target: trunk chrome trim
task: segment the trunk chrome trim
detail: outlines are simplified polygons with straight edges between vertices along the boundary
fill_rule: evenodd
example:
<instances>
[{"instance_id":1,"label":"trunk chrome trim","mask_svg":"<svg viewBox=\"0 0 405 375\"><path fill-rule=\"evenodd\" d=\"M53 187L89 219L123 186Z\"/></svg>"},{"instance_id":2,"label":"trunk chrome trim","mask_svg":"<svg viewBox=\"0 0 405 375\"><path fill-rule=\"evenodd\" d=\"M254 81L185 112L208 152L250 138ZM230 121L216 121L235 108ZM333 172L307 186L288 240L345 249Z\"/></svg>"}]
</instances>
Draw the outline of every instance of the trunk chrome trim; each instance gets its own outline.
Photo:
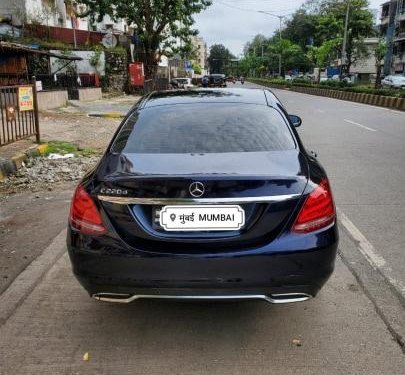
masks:
<instances>
[{"instance_id":1,"label":"trunk chrome trim","mask_svg":"<svg viewBox=\"0 0 405 375\"><path fill-rule=\"evenodd\" d=\"M302 195L300 194L290 194L288 195L262 196L256 197L213 198L149 198L127 197L123 197L99 195L96 197L101 201L118 204L126 205L131 204L154 205L182 205L187 204L191 205L212 204L232 204L255 203L275 203L284 201L299 197Z\"/></svg>"},{"instance_id":2,"label":"trunk chrome trim","mask_svg":"<svg viewBox=\"0 0 405 375\"><path fill-rule=\"evenodd\" d=\"M139 299L155 299L178 300L185 300L216 301L233 300L262 300L274 304L284 304L289 303L302 302L313 298L312 296L306 293L290 293L266 295L262 294L252 295L194 295L136 295L110 293L97 293L92 295L93 298L99 301L119 303L127 304Z\"/></svg>"}]
</instances>

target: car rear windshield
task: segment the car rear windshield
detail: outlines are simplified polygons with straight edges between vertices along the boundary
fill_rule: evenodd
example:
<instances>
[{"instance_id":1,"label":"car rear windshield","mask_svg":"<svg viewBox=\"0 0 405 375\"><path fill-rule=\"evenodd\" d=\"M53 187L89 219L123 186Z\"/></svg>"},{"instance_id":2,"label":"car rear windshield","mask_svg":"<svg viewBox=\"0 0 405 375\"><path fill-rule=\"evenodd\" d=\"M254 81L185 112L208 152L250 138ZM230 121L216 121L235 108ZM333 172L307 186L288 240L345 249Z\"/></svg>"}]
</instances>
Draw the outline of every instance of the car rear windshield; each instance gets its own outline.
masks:
<instances>
[{"instance_id":1,"label":"car rear windshield","mask_svg":"<svg viewBox=\"0 0 405 375\"><path fill-rule=\"evenodd\" d=\"M188 104L156 106L135 112L129 117L114 141L112 148L112 152L158 154L189 153L217 153L277 151L295 149L295 143L287 124L277 110L263 105L230 104L220 103L216 104Z\"/></svg>"}]
</instances>

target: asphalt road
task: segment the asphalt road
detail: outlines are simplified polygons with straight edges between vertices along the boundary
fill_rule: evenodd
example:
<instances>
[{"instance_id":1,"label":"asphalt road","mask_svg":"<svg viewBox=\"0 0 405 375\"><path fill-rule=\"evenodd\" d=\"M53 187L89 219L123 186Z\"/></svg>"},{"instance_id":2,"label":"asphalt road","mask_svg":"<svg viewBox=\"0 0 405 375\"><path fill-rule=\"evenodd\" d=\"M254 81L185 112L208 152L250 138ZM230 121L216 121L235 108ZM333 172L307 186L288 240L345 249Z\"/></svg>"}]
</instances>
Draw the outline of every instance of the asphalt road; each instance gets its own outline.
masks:
<instances>
[{"instance_id":1,"label":"asphalt road","mask_svg":"<svg viewBox=\"0 0 405 375\"><path fill-rule=\"evenodd\" d=\"M284 374L404 374L405 356L400 344L405 326L403 299L405 276L401 271L404 267L404 178L403 167L405 159L405 114L374 107L284 91L276 91L291 113L301 115L304 122L300 132L307 148L316 151L329 174L339 210L341 240L335 273L317 298L303 303L285 306L269 305L263 302L223 303L187 303L152 301L141 301L128 305L111 305L91 300L72 276L64 244L65 232L53 236L53 240L34 240L45 235L37 226L26 224L24 232L17 235L25 239L24 246L30 247L29 237L36 246L43 245L42 254L23 271L0 297L0 374ZM66 217L66 191L52 210L52 234L64 228L62 217ZM8 202L7 210L12 218L13 206L28 207L33 195L27 192ZM31 214L45 209L33 205ZM88 361L82 358L88 352Z\"/></svg>"}]
</instances>

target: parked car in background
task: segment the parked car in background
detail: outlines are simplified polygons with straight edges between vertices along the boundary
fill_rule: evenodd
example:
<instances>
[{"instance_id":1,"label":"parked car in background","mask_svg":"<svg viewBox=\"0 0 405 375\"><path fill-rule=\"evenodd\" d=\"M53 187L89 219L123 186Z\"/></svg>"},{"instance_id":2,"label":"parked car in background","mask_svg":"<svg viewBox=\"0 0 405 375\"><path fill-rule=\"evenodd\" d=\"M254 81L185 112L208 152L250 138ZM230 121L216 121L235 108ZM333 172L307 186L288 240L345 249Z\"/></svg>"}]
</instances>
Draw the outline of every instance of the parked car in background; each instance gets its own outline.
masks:
<instances>
[{"instance_id":1,"label":"parked car in background","mask_svg":"<svg viewBox=\"0 0 405 375\"><path fill-rule=\"evenodd\" d=\"M176 82L178 86L176 87L180 88L189 89L196 87L192 84L192 79L190 78L174 78L176 79L172 80Z\"/></svg>"},{"instance_id":2,"label":"parked car in background","mask_svg":"<svg viewBox=\"0 0 405 375\"><path fill-rule=\"evenodd\" d=\"M210 82L209 76L205 75L205 77L204 75L201 81L202 86L204 87L208 87L209 85L209 80Z\"/></svg>"},{"instance_id":3,"label":"parked car in background","mask_svg":"<svg viewBox=\"0 0 405 375\"><path fill-rule=\"evenodd\" d=\"M17 37L17 38L21 37L21 29L18 28L8 24L0 24L0 36Z\"/></svg>"},{"instance_id":4,"label":"parked car in background","mask_svg":"<svg viewBox=\"0 0 405 375\"><path fill-rule=\"evenodd\" d=\"M397 75L389 75L384 78L381 83L382 83L382 86L394 88L405 88L405 76Z\"/></svg>"},{"instance_id":5,"label":"parked car in background","mask_svg":"<svg viewBox=\"0 0 405 375\"><path fill-rule=\"evenodd\" d=\"M209 77L210 83L209 81L209 86L212 87L226 87L226 76L223 74L211 74Z\"/></svg>"}]
</instances>

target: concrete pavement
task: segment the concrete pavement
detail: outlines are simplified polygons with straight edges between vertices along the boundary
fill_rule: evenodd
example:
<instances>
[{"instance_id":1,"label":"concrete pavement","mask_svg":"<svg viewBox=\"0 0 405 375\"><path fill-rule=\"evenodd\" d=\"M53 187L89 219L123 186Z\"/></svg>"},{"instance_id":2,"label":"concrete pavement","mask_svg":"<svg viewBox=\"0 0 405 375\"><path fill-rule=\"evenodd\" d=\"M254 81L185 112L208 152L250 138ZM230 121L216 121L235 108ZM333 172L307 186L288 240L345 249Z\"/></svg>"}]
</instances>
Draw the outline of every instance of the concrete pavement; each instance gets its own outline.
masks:
<instances>
[{"instance_id":1,"label":"concrete pavement","mask_svg":"<svg viewBox=\"0 0 405 375\"><path fill-rule=\"evenodd\" d=\"M295 305L275 306L262 302L218 303L191 303L142 301L129 305L113 305L91 300L73 278L67 254L59 260L33 292L0 329L0 374L216 374L221 375L256 374L402 374L405 367L405 357L354 278L339 259L334 276L316 299ZM89 353L89 361L82 360L84 353ZM302 346L295 346L293 339L298 339Z\"/></svg>"}]
</instances>

